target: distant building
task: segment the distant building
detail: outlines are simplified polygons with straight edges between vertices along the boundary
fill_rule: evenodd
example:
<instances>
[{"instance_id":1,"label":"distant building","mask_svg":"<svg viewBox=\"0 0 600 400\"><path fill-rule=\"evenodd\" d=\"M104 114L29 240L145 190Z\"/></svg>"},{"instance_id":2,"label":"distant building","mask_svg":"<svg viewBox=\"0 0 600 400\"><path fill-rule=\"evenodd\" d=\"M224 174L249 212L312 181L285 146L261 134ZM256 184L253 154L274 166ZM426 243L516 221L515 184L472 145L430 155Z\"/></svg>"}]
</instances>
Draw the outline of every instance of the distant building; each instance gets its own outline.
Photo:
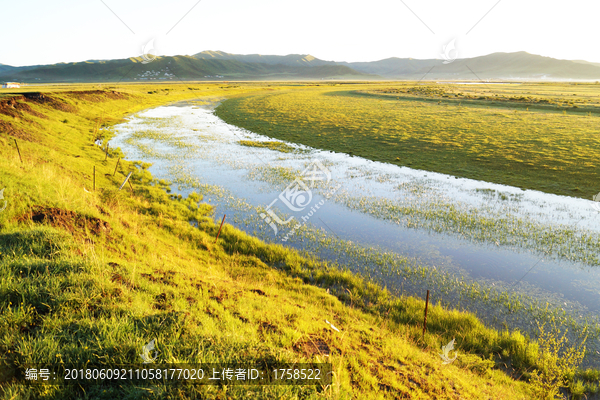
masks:
<instances>
[{"instance_id":1,"label":"distant building","mask_svg":"<svg viewBox=\"0 0 600 400\"><path fill-rule=\"evenodd\" d=\"M6 82L2 84L2 88L18 88L20 87L20 83L14 82Z\"/></svg>"}]
</instances>

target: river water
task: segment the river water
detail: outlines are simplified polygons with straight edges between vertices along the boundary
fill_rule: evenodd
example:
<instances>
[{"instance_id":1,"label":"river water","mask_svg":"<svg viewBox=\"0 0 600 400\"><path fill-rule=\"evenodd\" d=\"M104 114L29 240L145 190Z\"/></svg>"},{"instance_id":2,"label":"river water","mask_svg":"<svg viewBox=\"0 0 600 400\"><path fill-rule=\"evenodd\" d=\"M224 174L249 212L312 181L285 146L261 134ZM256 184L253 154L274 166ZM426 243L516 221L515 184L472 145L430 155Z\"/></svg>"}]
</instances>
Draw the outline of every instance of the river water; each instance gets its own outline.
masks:
<instances>
[{"instance_id":1,"label":"river water","mask_svg":"<svg viewBox=\"0 0 600 400\"><path fill-rule=\"evenodd\" d=\"M507 309L506 301L482 301L465 289L469 285L509 295L528 306L547 307L580 324L587 321L597 327L600 310L600 203L407 168L274 140L227 124L214 115L215 102L197 101L153 108L139 113L114 128L116 134L110 143L111 148L121 148L127 159L153 163L150 170L156 178L171 181L174 192L184 195L194 191L204 194L204 201L215 207L215 220L227 213L227 222L266 241L289 246L376 280L394 293L423 297L425 289L431 289L433 301L451 307L469 310L496 327L518 328L535 333L532 314ZM600 366L599 339L589 340L585 365ZM282 146L277 149L257 146L266 143ZM422 276L415 273L420 265L427 270Z\"/></svg>"}]
</instances>

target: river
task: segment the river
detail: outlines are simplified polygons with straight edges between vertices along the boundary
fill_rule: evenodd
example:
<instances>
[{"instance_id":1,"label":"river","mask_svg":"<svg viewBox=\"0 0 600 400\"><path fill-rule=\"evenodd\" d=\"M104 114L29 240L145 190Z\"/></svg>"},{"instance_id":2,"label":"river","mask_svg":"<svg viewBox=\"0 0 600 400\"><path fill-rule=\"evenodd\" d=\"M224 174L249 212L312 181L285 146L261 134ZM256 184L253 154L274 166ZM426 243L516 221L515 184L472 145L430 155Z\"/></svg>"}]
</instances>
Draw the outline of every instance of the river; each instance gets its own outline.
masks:
<instances>
[{"instance_id":1,"label":"river","mask_svg":"<svg viewBox=\"0 0 600 400\"><path fill-rule=\"evenodd\" d=\"M115 135L110 144L111 148L121 148L127 159L153 163L150 170L156 178L171 181L174 192L185 196L193 190L204 195L204 201L215 207L215 220L227 213L227 222L266 241L296 248L305 254L326 260L375 280L397 295L405 294L423 297L426 289L431 289L433 302L474 312L486 322L500 328L507 326L535 333L534 320L550 310L581 325L587 322L599 331L589 342L585 365L600 366L599 326L600 302L600 203L402 167L279 141L229 125L214 115L215 101L199 100L154 108L138 113L114 128Z\"/></svg>"}]
</instances>

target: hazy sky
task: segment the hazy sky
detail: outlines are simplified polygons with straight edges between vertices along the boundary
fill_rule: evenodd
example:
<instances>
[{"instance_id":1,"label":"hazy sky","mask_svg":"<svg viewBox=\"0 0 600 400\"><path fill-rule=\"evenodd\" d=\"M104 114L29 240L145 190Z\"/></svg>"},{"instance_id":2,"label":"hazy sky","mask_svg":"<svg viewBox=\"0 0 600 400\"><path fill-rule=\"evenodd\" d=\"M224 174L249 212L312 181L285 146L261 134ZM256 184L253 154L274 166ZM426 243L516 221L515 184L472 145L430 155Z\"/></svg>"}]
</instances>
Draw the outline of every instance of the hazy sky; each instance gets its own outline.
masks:
<instances>
[{"instance_id":1,"label":"hazy sky","mask_svg":"<svg viewBox=\"0 0 600 400\"><path fill-rule=\"evenodd\" d=\"M190 55L205 50L220 50L232 53L249 54L254 53L283 55L292 53L309 54L322 59L340 61L372 61L390 57L441 58L442 46L455 38L459 58L478 56L496 52L522 51L563 59L582 59L600 63L600 50L596 41L600 36L600 0L572 0L567 2L528 0L480 0L466 1L438 0L371 0L367 1L307 0L302 1L270 0L143 0L87 0L15 1L3 0L0 28L0 63L16 66L101 59L124 58L141 55L143 45L153 38L157 55Z\"/></svg>"}]
</instances>

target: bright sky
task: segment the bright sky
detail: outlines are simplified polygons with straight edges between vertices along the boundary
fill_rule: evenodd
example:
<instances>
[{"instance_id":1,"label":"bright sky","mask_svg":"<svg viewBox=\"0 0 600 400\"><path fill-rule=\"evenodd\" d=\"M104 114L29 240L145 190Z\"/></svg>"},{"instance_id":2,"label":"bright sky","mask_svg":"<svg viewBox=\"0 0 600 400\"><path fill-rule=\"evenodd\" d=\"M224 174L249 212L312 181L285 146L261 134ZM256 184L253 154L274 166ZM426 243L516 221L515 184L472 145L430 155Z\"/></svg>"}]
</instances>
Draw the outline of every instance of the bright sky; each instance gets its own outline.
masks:
<instances>
[{"instance_id":1,"label":"bright sky","mask_svg":"<svg viewBox=\"0 0 600 400\"><path fill-rule=\"evenodd\" d=\"M365 1L311 0L298 1L272 0L92 0L13 1L3 0L0 30L0 63L17 66L101 59L115 59L141 55L144 44L153 38L157 55L191 55L204 50L217 50L241 54L309 54L325 60L346 61L374 61L390 57L441 58L442 46L455 38L459 59L492 53L522 51L562 59L580 59L600 63L600 52L596 41L600 36L599 12L600 0L571 0L567 2L532 0L372 0Z\"/></svg>"}]
</instances>

